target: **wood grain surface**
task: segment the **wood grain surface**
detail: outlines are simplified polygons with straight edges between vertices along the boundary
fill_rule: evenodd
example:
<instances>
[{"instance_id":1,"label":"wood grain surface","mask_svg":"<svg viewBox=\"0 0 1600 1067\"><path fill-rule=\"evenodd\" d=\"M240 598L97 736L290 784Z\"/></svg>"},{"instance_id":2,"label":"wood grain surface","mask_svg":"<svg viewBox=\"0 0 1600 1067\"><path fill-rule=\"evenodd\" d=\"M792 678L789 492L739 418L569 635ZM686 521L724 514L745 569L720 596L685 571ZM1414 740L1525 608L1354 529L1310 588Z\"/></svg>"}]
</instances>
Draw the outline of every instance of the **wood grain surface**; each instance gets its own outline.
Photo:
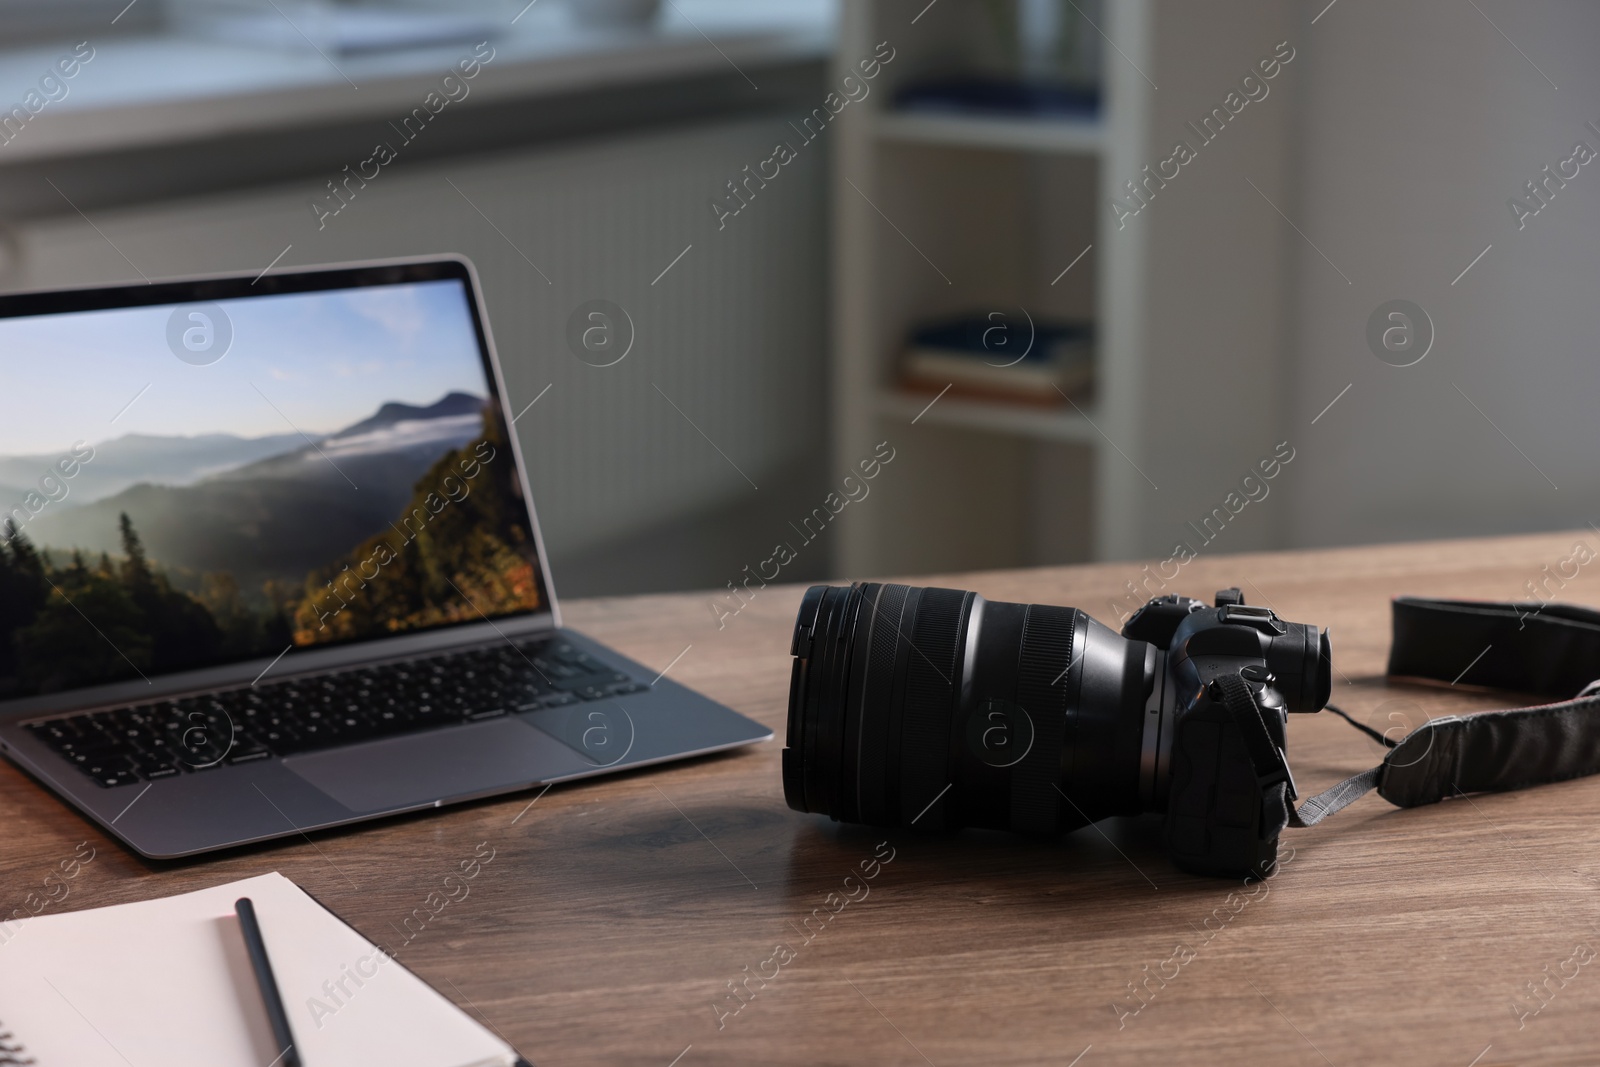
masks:
<instances>
[{"instance_id":1,"label":"wood grain surface","mask_svg":"<svg viewBox=\"0 0 1600 1067\"><path fill-rule=\"evenodd\" d=\"M1576 964L1600 944L1600 777L1403 811L1371 795L1315 829L1286 831L1282 872L1254 888L1179 874L1159 851L1159 815L1110 821L1047 844L979 831L938 837L842 826L784 805L779 768L789 674L789 633L802 588L770 586L719 631L706 594L599 600L564 605L569 624L660 670L686 649L671 676L773 727L777 741L735 754L575 785L504 798L182 865L151 865L124 851L7 763L0 770L4 910L17 905L86 840L95 853L53 911L99 906L185 891L276 869L293 878L371 938L394 945L402 925L464 858L493 849L466 898L450 903L399 949L399 959L541 1064L1057 1064L1396 1064L1461 1066L1600 1063L1600 963ZM1386 684L1389 597L1400 594L1516 599L1593 532L1197 559L1168 588L1202 598L1230 583L1289 618L1332 628L1336 704L1377 724L1516 704L1512 695ZM1143 575L1138 563L945 576L921 583L974 589L991 599L1071 604L1112 623L1110 603ZM1292 717L1289 753L1303 796L1379 761L1379 747L1331 715ZM1600 566L1587 567L1561 589L1559 599L1600 606Z\"/></svg>"}]
</instances>

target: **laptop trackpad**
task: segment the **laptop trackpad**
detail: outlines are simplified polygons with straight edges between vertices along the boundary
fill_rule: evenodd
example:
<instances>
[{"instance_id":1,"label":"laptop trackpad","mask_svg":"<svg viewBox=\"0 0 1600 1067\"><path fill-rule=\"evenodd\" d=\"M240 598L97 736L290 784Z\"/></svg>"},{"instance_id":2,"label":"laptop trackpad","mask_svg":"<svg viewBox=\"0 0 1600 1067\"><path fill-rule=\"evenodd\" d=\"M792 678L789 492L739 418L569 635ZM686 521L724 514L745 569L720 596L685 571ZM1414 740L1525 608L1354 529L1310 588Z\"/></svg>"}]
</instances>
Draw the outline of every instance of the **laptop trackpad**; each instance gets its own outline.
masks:
<instances>
[{"instance_id":1,"label":"laptop trackpad","mask_svg":"<svg viewBox=\"0 0 1600 1067\"><path fill-rule=\"evenodd\" d=\"M545 781L592 768L563 744L514 717L443 730L437 730L287 758L283 765L359 814L398 809Z\"/></svg>"}]
</instances>

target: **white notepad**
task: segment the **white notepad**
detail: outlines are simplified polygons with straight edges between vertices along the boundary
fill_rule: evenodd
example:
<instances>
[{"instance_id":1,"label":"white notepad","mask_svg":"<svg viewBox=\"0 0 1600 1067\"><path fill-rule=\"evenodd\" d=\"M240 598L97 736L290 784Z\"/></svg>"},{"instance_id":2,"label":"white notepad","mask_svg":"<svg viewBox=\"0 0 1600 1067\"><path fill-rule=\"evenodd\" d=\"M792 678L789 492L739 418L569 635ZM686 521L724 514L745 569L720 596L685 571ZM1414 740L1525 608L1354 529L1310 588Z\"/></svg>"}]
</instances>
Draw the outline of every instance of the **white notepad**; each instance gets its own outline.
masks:
<instances>
[{"instance_id":1,"label":"white notepad","mask_svg":"<svg viewBox=\"0 0 1600 1067\"><path fill-rule=\"evenodd\" d=\"M0 1031L43 1067L269 1067L279 1055L233 907L240 896L252 899L304 1067L514 1067L516 1051L279 874L273 873L182 895L123 905L21 920L0 933Z\"/></svg>"}]
</instances>

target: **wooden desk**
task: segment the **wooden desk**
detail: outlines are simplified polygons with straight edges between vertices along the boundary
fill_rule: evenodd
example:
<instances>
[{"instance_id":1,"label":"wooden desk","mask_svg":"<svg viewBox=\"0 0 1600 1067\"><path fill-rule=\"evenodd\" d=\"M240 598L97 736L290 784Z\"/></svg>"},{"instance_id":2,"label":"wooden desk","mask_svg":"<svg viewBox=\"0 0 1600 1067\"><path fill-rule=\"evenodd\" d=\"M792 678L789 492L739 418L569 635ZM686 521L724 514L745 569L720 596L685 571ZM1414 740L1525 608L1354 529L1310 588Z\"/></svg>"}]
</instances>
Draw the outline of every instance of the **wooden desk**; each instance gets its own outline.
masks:
<instances>
[{"instance_id":1,"label":"wooden desk","mask_svg":"<svg viewBox=\"0 0 1600 1067\"><path fill-rule=\"evenodd\" d=\"M97 851L59 910L117 903L280 869L376 940L394 942L402 922L481 841L496 851L464 900L449 905L400 952L400 959L542 1064L999 1064L1475 1064L1600 1062L1600 961L1585 967L1519 1028L1512 999L1585 946L1599 948L1600 777L1402 812L1371 796L1316 829L1286 832L1294 857L1246 904L1234 884L1181 875L1160 854L1155 817L1118 821L1044 845L981 832L941 838L840 826L784 806L779 771L797 587L767 588L719 633L703 595L573 602L569 622L648 664L664 667L692 641L672 675L773 726L777 741L736 755L552 790L529 809L530 793L184 866L153 869L120 849L7 764L0 772L0 807L8 833L0 868L9 911L86 838ZM1504 705L1490 695L1384 685L1389 596L1402 593L1512 599L1588 533L1203 559L1188 564L1174 589L1199 596L1238 582L1249 600L1333 629L1337 703L1362 718L1416 705L1435 715ZM941 578L994 599L1068 602L1108 621L1107 601L1139 568L1117 564ZM1304 794L1378 762L1378 747L1332 716L1292 718L1290 754ZM843 907L807 945L798 929L888 837L895 852L862 898ZM720 1031L712 1004L732 1005L728 983L760 970L781 942L797 953ZM1569 582L1561 599L1600 605L1600 566ZM1128 988L1153 974L1142 1010Z\"/></svg>"}]
</instances>

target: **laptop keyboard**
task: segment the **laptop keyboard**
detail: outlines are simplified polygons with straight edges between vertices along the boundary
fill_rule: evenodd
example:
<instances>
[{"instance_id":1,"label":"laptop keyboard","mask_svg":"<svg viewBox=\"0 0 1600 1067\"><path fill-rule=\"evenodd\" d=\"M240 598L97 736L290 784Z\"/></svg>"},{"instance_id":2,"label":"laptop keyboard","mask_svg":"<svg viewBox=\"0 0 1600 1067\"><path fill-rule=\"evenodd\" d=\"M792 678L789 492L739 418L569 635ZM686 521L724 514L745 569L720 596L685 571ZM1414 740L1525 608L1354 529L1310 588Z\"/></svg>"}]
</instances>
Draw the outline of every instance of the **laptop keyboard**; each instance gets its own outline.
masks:
<instances>
[{"instance_id":1,"label":"laptop keyboard","mask_svg":"<svg viewBox=\"0 0 1600 1067\"><path fill-rule=\"evenodd\" d=\"M567 643L549 638L536 642L511 643L252 686L29 723L25 727L103 787L114 787L391 736L643 691L648 687Z\"/></svg>"}]
</instances>

